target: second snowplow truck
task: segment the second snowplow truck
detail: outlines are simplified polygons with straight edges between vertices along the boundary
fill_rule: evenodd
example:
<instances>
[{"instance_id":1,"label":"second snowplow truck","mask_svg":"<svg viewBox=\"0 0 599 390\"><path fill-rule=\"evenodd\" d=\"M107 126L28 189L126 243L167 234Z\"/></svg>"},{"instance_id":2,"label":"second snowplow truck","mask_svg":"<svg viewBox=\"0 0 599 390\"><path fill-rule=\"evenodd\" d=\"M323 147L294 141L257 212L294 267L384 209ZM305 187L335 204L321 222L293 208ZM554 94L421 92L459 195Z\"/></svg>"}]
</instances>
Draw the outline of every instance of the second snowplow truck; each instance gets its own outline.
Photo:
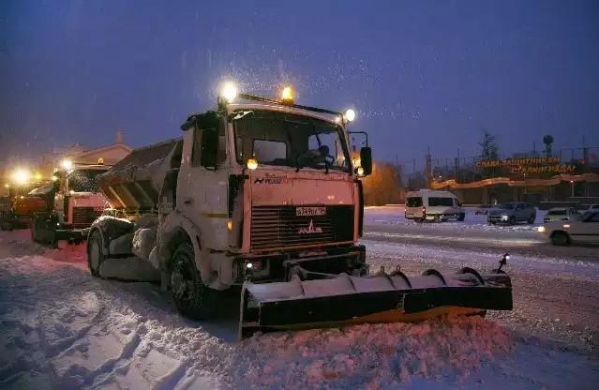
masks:
<instances>
[{"instance_id":1,"label":"second snowplow truck","mask_svg":"<svg viewBox=\"0 0 599 390\"><path fill-rule=\"evenodd\" d=\"M510 277L499 269L484 274L466 267L453 274L444 274L431 269L418 276L409 277L398 270L391 273L370 274L366 260L366 249L357 243L362 234L364 208L361 178L372 173L371 149L367 146L360 148L360 157L353 160L347 126L356 117L352 109L343 113L295 104L290 88L285 89L280 100L239 93L233 84L227 84L218 99L217 109L190 116L182 126L183 137L136 150L99 177L99 185L114 210L92 223L87 242L88 263L92 274L101 277L104 264L134 255L150 264L160 275L163 288L170 289L179 313L193 319L209 319L224 289L241 286L240 337L245 338L258 331L279 330L343 325L347 323L413 321L447 313L470 314L513 309Z\"/></svg>"}]
</instances>

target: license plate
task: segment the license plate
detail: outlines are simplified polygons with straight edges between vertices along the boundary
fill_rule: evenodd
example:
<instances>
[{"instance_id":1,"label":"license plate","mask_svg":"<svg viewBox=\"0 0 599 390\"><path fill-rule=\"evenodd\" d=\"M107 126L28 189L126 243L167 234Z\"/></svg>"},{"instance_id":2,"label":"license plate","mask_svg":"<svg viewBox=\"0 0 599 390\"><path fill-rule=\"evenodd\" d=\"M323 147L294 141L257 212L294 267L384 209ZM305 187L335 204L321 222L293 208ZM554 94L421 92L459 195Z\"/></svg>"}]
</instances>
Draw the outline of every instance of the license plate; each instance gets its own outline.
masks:
<instances>
[{"instance_id":1,"label":"license plate","mask_svg":"<svg viewBox=\"0 0 599 390\"><path fill-rule=\"evenodd\" d=\"M296 210L296 216L319 216L326 215L326 207L297 207Z\"/></svg>"}]
</instances>

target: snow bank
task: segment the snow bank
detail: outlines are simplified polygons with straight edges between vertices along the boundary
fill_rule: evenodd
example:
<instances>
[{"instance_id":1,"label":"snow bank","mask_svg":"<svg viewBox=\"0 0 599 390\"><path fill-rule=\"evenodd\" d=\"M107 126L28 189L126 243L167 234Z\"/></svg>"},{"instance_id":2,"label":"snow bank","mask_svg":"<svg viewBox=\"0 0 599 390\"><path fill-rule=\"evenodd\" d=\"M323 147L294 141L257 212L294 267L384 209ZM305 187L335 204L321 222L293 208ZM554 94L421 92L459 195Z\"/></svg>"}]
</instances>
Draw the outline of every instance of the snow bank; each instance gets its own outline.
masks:
<instances>
[{"instance_id":1,"label":"snow bank","mask_svg":"<svg viewBox=\"0 0 599 390\"><path fill-rule=\"evenodd\" d=\"M513 350L514 342L507 332L491 322L474 318L448 318L443 321L434 321L418 324L387 324L354 326L341 329L303 331L295 333L269 334L249 339L243 346L244 353L236 373L238 377L246 376L246 382L259 387L277 387L283 384L285 388L312 388L325 382L328 388L377 388L382 385L408 383L413 375L439 380L449 375L467 376L481 367L482 362L507 354Z\"/></svg>"}]
</instances>

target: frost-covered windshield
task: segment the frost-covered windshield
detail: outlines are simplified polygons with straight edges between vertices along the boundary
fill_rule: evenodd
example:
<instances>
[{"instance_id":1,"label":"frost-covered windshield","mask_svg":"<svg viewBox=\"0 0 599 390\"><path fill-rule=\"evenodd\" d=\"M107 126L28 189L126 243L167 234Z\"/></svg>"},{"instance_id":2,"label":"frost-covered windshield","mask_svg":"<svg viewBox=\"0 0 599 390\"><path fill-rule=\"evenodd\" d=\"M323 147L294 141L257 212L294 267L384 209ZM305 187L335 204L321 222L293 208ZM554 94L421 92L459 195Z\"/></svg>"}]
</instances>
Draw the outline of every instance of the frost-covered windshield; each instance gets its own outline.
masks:
<instances>
[{"instance_id":1,"label":"frost-covered windshield","mask_svg":"<svg viewBox=\"0 0 599 390\"><path fill-rule=\"evenodd\" d=\"M343 171L349 171L349 158L347 146L344 140L342 128L328 122L304 116L275 112L254 110L244 115L238 115L239 119L234 120L237 162L244 164L249 158L254 158L262 165L285 166L303 168L327 169Z\"/></svg>"}]
</instances>

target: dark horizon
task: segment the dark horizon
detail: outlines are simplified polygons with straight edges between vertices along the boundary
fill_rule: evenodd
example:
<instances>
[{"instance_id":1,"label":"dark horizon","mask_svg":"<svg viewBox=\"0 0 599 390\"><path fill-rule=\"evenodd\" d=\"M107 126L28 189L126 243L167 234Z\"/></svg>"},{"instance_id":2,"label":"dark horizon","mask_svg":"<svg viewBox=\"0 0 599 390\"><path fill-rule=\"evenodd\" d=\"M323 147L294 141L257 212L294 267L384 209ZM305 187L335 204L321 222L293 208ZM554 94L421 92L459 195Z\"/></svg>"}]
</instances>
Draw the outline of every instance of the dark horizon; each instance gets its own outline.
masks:
<instances>
[{"instance_id":1,"label":"dark horizon","mask_svg":"<svg viewBox=\"0 0 599 390\"><path fill-rule=\"evenodd\" d=\"M591 1L562 2L558 1L457 2L453 4L428 1L399 3L384 0L373 6L354 1L319 3L251 5L241 2L198 4L187 1L171 6L159 1L129 2L84 2L10 1L0 3L0 79L3 86L0 96L0 152L4 155L38 155L43 151L79 142L92 148L113 143L116 131L123 130L126 143L135 148L182 135L178 127L190 113L214 107L218 85L224 78L235 78L248 92L275 97L282 83L289 83L296 88L298 103L342 110L353 105L359 114L352 130L368 130L376 159L405 163L415 158L420 164L429 145L434 158L454 158L459 147L462 156L477 156L483 128L497 136L502 154L543 149L542 137L549 133L555 138L554 150L582 147L583 135L589 147L599 147L599 29L599 3Z\"/></svg>"}]
</instances>

